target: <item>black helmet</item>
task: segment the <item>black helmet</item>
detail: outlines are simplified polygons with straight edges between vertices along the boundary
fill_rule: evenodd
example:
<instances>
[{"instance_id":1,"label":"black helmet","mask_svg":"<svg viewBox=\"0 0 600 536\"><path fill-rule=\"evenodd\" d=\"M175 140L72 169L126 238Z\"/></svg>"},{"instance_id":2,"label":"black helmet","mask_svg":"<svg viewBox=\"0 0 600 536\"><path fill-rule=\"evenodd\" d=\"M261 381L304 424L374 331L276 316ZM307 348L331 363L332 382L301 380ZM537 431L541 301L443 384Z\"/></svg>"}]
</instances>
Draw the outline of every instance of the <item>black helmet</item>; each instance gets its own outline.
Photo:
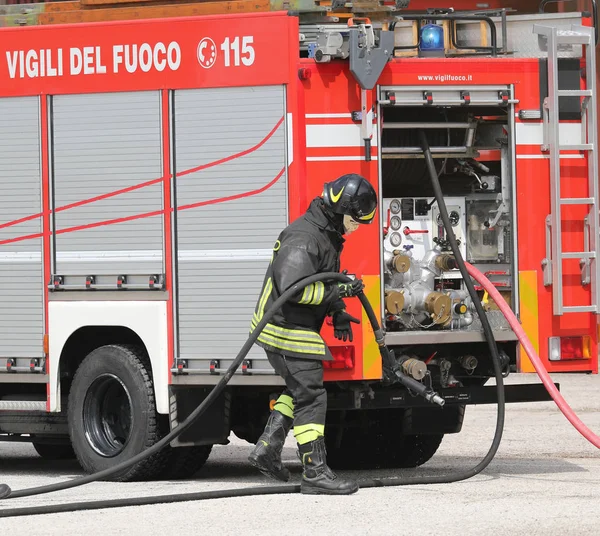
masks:
<instances>
[{"instance_id":1,"label":"black helmet","mask_svg":"<svg viewBox=\"0 0 600 536\"><path fill-rule=\"evenodd\" d=\"M325 205L335 213L349 215L358 223L371 223L375 215L377 204L377 195L372 185L363 177L357 174L346 174L333 181L324 185L323 197Z\"/></svg>"}]
</instances>

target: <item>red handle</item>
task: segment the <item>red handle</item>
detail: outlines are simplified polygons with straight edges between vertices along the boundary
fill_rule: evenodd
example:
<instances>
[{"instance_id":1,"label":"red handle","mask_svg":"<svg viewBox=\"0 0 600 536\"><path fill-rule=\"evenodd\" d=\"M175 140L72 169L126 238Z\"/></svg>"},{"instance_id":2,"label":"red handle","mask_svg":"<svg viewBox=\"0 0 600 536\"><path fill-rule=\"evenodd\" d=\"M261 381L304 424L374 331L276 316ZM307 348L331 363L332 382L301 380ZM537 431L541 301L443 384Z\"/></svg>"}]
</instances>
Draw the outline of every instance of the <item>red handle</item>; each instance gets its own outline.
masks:
<instances>
[{"instance_id":1,"label":"red handle","mask_svg":"<svg viewBox=\"0 0 600 536\"><path fill-rule=\"evenodd\" d=\"M430 231L426 230L412 230L408 227L405 227L403 230L404 235L417 234L426 234Z\"/></svg>"}]
</instances>

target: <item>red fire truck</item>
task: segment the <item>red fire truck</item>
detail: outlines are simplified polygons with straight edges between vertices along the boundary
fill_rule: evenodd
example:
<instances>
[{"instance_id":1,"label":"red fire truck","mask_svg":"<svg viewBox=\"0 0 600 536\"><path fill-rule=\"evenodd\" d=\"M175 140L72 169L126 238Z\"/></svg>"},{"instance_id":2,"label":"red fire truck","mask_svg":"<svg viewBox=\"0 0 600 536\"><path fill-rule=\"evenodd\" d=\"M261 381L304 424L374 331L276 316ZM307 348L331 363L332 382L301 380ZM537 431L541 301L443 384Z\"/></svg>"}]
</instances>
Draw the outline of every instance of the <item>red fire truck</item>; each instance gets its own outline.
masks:
<instances>
[{"instance_id":1,"label":"red fire truck","mask_svg":"<svg viewBox=\"0 0 600 536\"><path fill-rule=\"evenodd\" d=\"M352 343L336 340L328 323L322 333L335 359L325 364L329 403L326 437L331 464L339 466L360 462L343 457L348 445L360 445L365 458L386 467L417 467L432 458L445 434L460 432L467 405L496 402L495 388L484 384L495 375L480 323L459 272L447 269L448 243L426 170L417 131L425 128L462 256L491 279L517 315L549 371L598 373L598 178L595 82L596 12L535 13L516 12L498 4L482 7L466 1L450 11L401 1L268 3L226 2L108 7L105 0L0 7L6 27L0 29L0 363L0 440L31 442L43 458L76 457L87 472L102 470L142 452L183 421L217 383L248 336L252 314L277 234L320 194L323 183L351 171L367 177L380 195L379 223L360 230L343 251L342 268L366 281L366 294L380 316L386 343L404 363L419 361L419 380L430 383L447 402L443 408L429 404L401 387L383 385L380 352L365 315ZM231 433L252 443L257 440L282 383L256 345L222 394L197 423L158 454L117 478L183 478L200 469L215 444L227 444ZM534 371L509 324L485 292L479 290L507 373ZM549 399L539 384L507 385L508 402ZM358 300L347 300L350 314L363 315Z\"/></svg>"}]
</instances>

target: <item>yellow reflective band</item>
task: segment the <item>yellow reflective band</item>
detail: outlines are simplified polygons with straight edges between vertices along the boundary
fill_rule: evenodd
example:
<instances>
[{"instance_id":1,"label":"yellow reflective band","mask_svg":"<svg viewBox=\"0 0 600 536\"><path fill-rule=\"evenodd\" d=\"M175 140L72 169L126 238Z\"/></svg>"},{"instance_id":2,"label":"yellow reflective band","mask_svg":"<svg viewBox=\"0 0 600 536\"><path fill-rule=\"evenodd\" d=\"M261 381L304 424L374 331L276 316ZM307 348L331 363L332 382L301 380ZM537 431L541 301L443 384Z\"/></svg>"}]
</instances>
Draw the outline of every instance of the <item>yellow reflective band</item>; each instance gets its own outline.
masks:
<instances>
[{"instance_id":1,"label":"yellow reflective band","mask_svg":"<svg viewBox=\"0 0 600 536\"><path fill-rule=\"evenodd\" d=\"M369 214L359 218L361 220L367 220L372 219L376 211L376 208Z\"/></svg>"},{"instance_id":2,"label":"yellow reflective band","mask_svg":"<svg viewBox=\"0 0 600 536\"><path fill-rule=\"evenodd\" d=\"M289 395L280 395L275 404L274 409L286 416L293 419L294 415L293 416L293 411L294 407L293 400Z\"/></svg>"},{"instance_id":3,"label":"yellow reflective band","mask_svg":"<svg viewBox=\"0 0 600 536\"><path fill-rule=\"evenodd\" d=\"M336 196L336 194L334 194L333 187L330 188L330 192L331 200L335 203L337 203L343 192L345 188L345 185L339 192Z\"/></svg>"},{"instance_id":4,"label":"yellow reflective band","mask_svg":"<svg viewBox=\"0 0 600 536\"><path fill-rule=\"evenodd\" d=\"M270 277L265 285L265 288L261 297L259 304L258 316L259 320L262 319L267 300L271 293L272 289L272 281Z\"/></svg>"},{"instance_id":5,"label":"yellow reflective band","mask_svg":"<svg viewBox=\"0 0 600 536\"><path fill-rule=\"evenodd\" d=\"M321 337L317 334L313 332L302 330L295 330L283 328L267 323L263 331L272 335L290 339L291 340L295 340L301 342L311 342L316 344L320 344L323 342ZM251 323L253 330L258 325L259 321L254 317Z\"/></svg>"},{"instance_id":6,"label":"yellow reflective band","mask_svg":"<svg viewBox=\"0 0 600 536\"><path fill-rule=\"evenodd\" d=\"M325 349L324 345L317 346L312 344L301 342L295 342L284 339L278 338L269 334L264 333L264 331L258 336L258 341L259 341L279 349L299 353L306 354L325 355Z\"/></svg>"},{"instance_id":7,"label":"yellow reflective band","mask_svg":"<svg viewBox=\"0 0 600 536\"><path fill-rule=\"evenodd\" d=\"M325 426L318 424L308 424L306 425L294 426L294 435L298 444L302 445L316 440L320 437L324 436L324 432Z\"/></svg>"},{"instance_id":8,"label":"yellow reflective band","mask_svg":"<svg viewBox=\"0 0 600 536\"><path fill-rule=\"evenodd\" d=\"M305 286L302 298L299 302L299 304L309 304L311 301L313 296L314 288L314 284L310 284L310 285Z\"/></svg>"},{"instance_id":9,"label":"yellow reflective band","mask_svg":"<svg viewBox=\"0 0 600 536\"><path fill-rule=\"evenodd\" d=\"M279 250L281 246L281 242L278 240L277 240L273 249L274 252L275 250L275 252Z\"/></svg>"},{"instance_id":10,"label":"yellow reflective band","mask_svg":"<svg viewBox=\"0 0 600 536\"><path fill-rule=\"evenodd\" d=\"M310 303L314 305L318 305L322 303L324 295L324 283L322 282L316 282L315 285L315 289L313 298L311 302Z\"/></svg>"}]
</instances>

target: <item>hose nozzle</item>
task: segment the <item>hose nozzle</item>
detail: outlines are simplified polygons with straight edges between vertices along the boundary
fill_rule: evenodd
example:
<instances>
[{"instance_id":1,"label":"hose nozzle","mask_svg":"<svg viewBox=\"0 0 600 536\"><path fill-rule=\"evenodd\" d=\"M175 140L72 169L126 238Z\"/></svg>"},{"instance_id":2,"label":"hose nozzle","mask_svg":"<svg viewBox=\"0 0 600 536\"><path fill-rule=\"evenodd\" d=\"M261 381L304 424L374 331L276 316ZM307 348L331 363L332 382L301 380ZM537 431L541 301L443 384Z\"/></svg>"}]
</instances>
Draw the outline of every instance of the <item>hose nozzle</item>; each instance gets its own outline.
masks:
<instances>
[{"instance_id":1,"label":"hose nozzle","mask_svg":"<svg viewBox=\"0 0 600 536\"><path fill-rule=\"evenodd\" d=\"M426 393L425 397L428 401L436 404L443 407L445 404L445 400L435 392L432 392L427 394Z\"/></svg>"}]
</instances>

